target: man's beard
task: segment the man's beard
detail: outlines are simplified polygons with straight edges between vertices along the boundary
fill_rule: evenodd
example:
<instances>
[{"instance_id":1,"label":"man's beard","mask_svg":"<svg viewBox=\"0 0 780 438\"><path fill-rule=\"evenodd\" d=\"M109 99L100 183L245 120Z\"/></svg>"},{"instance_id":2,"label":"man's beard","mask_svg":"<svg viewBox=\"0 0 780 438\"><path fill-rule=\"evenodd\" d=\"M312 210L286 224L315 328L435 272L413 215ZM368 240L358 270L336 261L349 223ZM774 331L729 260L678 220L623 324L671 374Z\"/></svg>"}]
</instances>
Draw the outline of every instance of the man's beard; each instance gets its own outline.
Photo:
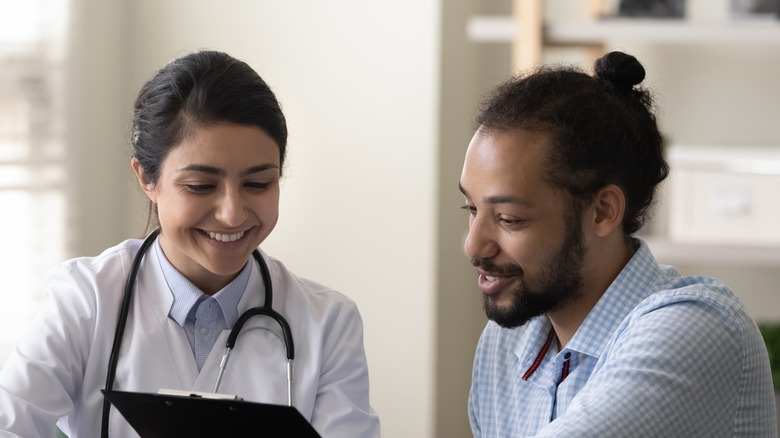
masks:
<instances>
[{"instance_id":1,"label":"man's beard","mask_svg":"<svg viewBox=\"0 0 780 438\"><path fill-rule=\"evenodd\" d=\"M582 269L585 251L581 226L581 215L578 210L569 215L565 240L559 250L539 274L538 282L540 287L532 289L523 278L523 269L516 265L495 265L487 259L472 259L473 266L502 275L513 275L519 278L518 286L511 292L512 298L510 307L502 309L497 306L494 298L488 295L483 295L483 308L488 318L505 328L513 328L521 326L533 318L557 309L579 296L582 283Z\"/></svg>"}]
</instances>

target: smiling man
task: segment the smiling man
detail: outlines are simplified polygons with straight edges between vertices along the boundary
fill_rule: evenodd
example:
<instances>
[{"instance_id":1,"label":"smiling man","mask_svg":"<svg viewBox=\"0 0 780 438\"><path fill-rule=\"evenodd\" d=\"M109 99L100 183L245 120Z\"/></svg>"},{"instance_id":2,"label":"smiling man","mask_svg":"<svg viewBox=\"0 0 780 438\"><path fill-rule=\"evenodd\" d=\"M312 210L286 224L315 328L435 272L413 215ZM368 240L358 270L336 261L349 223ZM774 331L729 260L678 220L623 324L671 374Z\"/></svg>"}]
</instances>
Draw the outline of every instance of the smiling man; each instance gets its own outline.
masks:
<instances>
[{"instance_id":1,"label":"smiling man","mask_svg":"<svg viewBox=\"0 0 780 438\"><path fill-rule=\"evenodd\" d=\"M597 61L594 77L569 67L547 68L500 85L485 103L477 119L478 128L467 150L460 182L469 215L469 233L464 248L476 269L488 321L476 351L468 412L475 437L618 437L673 436L776 437L776 416L768 357L760 333L736 295L714 278L681 276L673 267L658 265L645 243L634 235L646 221L654 202L656 189L669 173L649 92L638 85L644 78L644 67L631 55L614 51Z\"/></svg>"}]
</instances>

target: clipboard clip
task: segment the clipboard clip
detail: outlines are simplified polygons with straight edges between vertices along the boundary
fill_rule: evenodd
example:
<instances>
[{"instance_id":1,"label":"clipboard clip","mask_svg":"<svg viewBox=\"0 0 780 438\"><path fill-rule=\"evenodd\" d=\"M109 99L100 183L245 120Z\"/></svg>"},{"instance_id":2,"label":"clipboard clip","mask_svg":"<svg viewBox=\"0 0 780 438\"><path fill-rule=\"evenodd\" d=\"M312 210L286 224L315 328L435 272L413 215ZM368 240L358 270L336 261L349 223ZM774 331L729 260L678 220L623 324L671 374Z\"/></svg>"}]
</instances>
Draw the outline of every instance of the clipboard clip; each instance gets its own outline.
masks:
<instances>
[{"instance_id":1,"label":"clipboard clip","mask_svg":"<svg viewBox=\"0 0 780 438\"><path fill-rule=\"evenodd\" d=\"M236 395L218 393L199 391L192 391L172 389L167 389L163 388L158 391L158 394L165 395L169 395L185 397L204 398L210 399L227 400L237 400L239 401L244 400Z\"/></svg>"}]
</instances>

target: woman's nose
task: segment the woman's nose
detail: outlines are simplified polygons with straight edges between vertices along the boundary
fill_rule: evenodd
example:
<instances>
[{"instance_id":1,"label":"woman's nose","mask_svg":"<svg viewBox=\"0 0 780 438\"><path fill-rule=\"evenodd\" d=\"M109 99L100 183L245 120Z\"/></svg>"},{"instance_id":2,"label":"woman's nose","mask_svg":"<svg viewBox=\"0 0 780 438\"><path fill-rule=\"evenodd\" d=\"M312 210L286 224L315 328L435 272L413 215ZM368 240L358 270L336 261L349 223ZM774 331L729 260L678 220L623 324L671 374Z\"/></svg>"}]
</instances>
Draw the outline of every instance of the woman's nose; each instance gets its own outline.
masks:
<instances>
[{"instance_id":1,"label":"woman's nose","mask_svg":"<svg viewBox=\"0 0 780 438\"><path fill-rule=\"evenodd\" d=\"M216 210L216 219L222 223L229 227L237 227L243 224L248 215L247 206L239 190L227 189L220 198Z\"/></svg>"}]
</instances>

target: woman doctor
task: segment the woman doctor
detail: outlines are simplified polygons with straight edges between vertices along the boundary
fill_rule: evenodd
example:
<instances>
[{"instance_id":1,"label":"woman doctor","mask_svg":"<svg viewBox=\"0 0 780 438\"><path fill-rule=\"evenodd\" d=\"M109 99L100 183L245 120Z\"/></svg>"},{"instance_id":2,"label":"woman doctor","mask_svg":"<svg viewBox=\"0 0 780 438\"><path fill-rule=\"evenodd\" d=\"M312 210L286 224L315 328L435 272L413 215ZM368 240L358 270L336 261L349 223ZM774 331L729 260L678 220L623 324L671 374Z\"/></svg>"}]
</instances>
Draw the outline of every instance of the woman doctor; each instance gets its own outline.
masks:
<instances>
[{"instance_id":1,"label":"woman doctor","mask_svg":"<svg viewBox=\"0 0 780 438\"><path fill-rule=\"evenodd\" d=\"M159 233L140 260L113 383L113 390L157 393L161 388L213 392L230 330L244 310L264 304L264 281L252 254L276 225L287 134L286 121L273 92L250 66L221 52L201 51L178 58L159 70L142 88L134 106L131 166L159 224ZM50 437L55 423L70 437L101 437L103 395L125 284L142 241L129 239L95 257L68 260L52 273L44 285L50 298L44 310L22 337L0 373L0 436ZM362 336L362 321L354 303L334 290L294 275L279 261L261 253L269 271L273 292L273 309L288 321L296 351L292 403L323 437L379 437L379 421L369 402L369 383ZM250 318L241 330L220 381L218 393L234 394L248 401L287 405L287 357L280 325L270 317ZM112 407L106 420L109 437L137 436L121 414Z\"/></svg>"}]
</instances>

